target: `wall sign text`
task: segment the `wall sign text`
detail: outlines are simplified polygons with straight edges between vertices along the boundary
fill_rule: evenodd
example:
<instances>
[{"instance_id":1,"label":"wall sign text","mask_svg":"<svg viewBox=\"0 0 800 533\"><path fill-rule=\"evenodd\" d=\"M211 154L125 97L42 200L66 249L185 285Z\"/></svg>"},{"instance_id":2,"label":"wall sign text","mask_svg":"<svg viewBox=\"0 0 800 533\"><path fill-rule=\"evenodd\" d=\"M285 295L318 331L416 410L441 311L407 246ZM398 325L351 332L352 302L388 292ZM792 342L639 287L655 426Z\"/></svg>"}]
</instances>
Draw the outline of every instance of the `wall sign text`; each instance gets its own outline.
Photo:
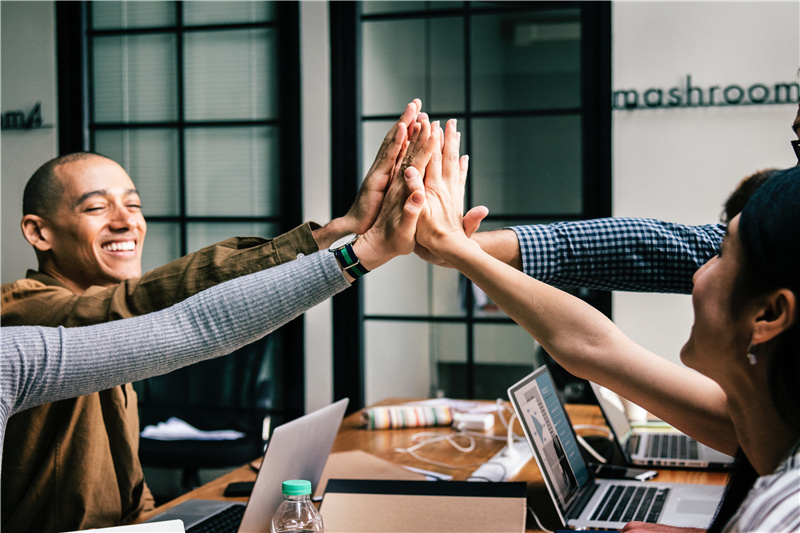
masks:
<instances>
[{"instance_id":1,"label":"wall sign text","mask_svg":"<svg viewBox=\"0 0 800 533\"><path fill-rule=\"evenodd\" d=\"M7 111L2 113L2 130L27 130L45 128L53 126L44 125L41 112L41 102L37 102L31 110L27 112L20 110Z\"/></svg>"},{"instance_id":2,"label":"wall sign text","mask_svg":"<svg viewBox=\"0 0 800 533\"><path fill-rule=\"evenodd\" d=\"M709 107L751 105L797 104L800 99L800 84L779 82L773 84L757 83L746 86L735 84L702 87L693 85L691 75L686 75L685 84L666 89L660 88L649 88L642 91L632 89L614 90L612 108L616 110L627 110L669 108Z\"/></svg>"}]
</instances>

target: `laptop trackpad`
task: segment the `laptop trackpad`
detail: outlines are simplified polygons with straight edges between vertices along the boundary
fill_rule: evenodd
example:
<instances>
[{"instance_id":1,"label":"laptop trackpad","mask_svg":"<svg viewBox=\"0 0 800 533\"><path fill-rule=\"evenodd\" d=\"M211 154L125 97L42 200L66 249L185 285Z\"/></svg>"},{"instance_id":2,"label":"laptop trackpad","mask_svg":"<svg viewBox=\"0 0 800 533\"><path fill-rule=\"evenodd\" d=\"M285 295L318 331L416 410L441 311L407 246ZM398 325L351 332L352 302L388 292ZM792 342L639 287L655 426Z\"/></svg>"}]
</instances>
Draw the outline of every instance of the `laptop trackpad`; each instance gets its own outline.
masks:
<instances>
[{"instance_id":1,"label":"laptop trackpad","mask_svg":"<svg viewBox=\"0 0 800 533\"><path fill-rule=\"evenodd\" d=\"M694 499L680 498L676 507L677 512L684 514L698 514L705 515L709 514L709 509L714 509L719 503L715 500L702 499L696 500Z\"/></svg>"}]
</instances>

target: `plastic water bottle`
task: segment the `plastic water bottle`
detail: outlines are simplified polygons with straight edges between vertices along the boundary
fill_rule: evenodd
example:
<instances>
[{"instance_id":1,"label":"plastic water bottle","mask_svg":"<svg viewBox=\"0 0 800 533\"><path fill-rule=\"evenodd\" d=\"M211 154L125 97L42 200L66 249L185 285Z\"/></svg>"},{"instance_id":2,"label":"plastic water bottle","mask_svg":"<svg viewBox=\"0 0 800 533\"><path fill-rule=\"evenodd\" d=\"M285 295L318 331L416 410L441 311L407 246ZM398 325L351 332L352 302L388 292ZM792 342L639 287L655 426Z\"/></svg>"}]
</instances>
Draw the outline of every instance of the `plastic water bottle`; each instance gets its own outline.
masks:
<instances>
[{"instance_id":1,"label":"plastic water bottle","mask_svg":"<svg viewBox=\"0 0 800 533\"><path fill-rule=\"evenodd\" d=\"M287 480L282 483L283 500L271 521L271 533L295 532L300 533L323 533L324 529L322 517L311 500L311 483L306 480Z\"/></svg>"}]
</instances>

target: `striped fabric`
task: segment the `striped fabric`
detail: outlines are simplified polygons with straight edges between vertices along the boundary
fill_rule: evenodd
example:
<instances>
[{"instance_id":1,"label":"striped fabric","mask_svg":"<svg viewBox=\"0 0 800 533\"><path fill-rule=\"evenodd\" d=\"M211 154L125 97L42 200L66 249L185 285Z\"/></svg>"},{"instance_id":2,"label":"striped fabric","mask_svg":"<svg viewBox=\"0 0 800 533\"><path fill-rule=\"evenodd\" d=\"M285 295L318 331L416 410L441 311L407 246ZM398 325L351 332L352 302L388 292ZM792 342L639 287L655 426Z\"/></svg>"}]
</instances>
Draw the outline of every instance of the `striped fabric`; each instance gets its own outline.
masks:
<instances>
[{"instance_id":1,"label":"striped fabric","mask_svg":"<svg viewBox=\"0 0 800 533\"><path fill-rule=\"evenodd\" d=\"M670 223L652 219L619 217L555 223L554 224L509 227L518 235L524 273L539 280L562 288L575 287L602 290L618 290L648 292L691 293L693 273L716 254L726 228L721 224L690 226Z\"/></svg>"},{"instance_id":2,"label":"striped fabric","mask_svg":"<svg viewBox=\"0 0 800 533\"><path fill-rule=\"evenodd\" d=\"M798 441L785 459L772 474L759 477L737 513L733 517L725 526L724 533L745 532L800 532L800 441Z\"/></svg>"},{"instance_id":3,"label":"striped fabric","mask_svg":"<svg viewBox=\"0 0 800 533\"><path fill-rule=\"evenodd\" d=\"M449 407L445 406L387 406L370 408L362 410L362 419L364 426L368 429L380 429L438 426L446 426L452 424L452 413Z\"/></svg>"}]
</instances>

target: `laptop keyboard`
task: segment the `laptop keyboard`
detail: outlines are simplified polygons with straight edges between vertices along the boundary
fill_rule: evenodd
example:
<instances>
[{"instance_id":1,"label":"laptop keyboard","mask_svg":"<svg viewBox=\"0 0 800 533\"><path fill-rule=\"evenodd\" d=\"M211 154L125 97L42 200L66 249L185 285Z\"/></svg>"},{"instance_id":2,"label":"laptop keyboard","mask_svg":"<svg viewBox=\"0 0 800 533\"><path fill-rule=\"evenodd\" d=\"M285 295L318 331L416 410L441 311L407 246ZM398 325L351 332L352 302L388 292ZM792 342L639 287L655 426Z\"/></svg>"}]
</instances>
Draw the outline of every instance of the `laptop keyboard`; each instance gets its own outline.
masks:
<instances>
[{"instance_id":1,"label":"laptop keyboard","mask_svg":"<svg viewBox=\"0 0 800 533\"><path fill-rule=\"evenodd\" d=\"M650 436L649 451L649 456L656 457L674 459L698 459L698 447L696 441L683 434L655 434Z\"/></svg>"},{"instance_id":2,"label":"laptop keyboard","mask_svg":"<svg viewBox=\"0 0 800 533\"><path fill-rule=\"evenodd\" d=\"M242 520L246 506L244 505L234 505L226 508L203 521L187 529L185 533L236 533Z\"/></svg>"},{"instance_id":3,"label":"laptop keyboard","mask_svg":"<svg viewBox=\"0 0 800 533\"><path fill-rule=\"evenodd\" d=\"M669 489L664 488L640 487L616 485L610 484L603 499L591 517L592 520L619 522L641 521L652 523L656 523L662 511Z\"/></svg>"},{"instance_id":4,"label":"laptop keyboard","mask_svg":"<svg viewBox=\"0 0 800 533\"><path fill-rule=\"evenodd\" d=\"M698 442L684 434L649 434L648 449L646 453L646 457L657 459L686 460L699 460ZM639 447L639 443L642 436L637 434L632 436L629 449L635 452Z\"/></svg>"}]
</instances>

